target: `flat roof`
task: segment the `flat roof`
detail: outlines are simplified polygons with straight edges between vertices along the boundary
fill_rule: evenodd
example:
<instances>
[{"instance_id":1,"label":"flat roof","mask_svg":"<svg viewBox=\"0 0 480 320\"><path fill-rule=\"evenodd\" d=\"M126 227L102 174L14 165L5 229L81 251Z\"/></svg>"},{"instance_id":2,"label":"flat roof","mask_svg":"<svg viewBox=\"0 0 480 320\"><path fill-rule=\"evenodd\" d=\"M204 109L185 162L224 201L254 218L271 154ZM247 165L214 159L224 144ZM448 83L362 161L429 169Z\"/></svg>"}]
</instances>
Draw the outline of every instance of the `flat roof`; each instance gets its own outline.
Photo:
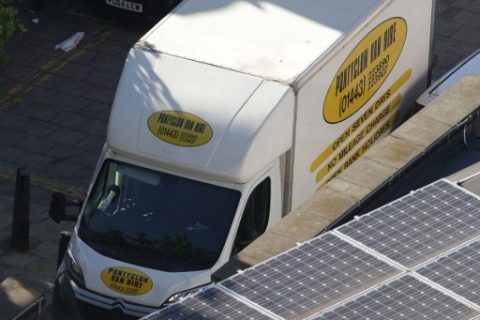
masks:
<instances>
[{"instance_id":1,"label":"flat roof","mask_svg":"<svg viewBox=\"0 0 480 320\"><path fill-rule=\"evenodd\" d=\"M230 0L200 1L186 0L141 39L149 47L164 53L253 75L286 83L291 83L346 33L382 4L386 0L288 0L240 1Z\"/></svg>"},{"instance_id":2,"label":"flat roof","mask_svg":"<svg viewBox=\"0 0 480 320\"><path fill-rule=\"evenodd\" d=\"M451 86L458 81L463 77L467 75L480 75L480 48L461 62L449 71L437 81L417 99L418 103L423 106L427 105Z\"/></svg>"}]
</instances>

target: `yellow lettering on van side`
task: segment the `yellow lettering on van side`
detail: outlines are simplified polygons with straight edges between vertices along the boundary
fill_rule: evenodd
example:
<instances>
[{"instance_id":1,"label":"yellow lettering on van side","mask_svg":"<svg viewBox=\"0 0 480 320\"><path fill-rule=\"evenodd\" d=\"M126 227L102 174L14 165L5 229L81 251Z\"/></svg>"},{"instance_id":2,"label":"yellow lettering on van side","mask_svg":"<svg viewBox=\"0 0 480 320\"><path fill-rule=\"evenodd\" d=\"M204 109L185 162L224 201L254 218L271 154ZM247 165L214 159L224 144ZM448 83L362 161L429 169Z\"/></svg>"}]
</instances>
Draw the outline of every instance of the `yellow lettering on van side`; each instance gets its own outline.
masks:
<instances>
[{"instance_id":1,"label":"yellow lettering on van side","mask_svg":"<svg viewBox=\"0 0 480 320\"><path fill-rule=\"evenodd\" d=\"M353 149L366 137L368 136L370 132L374 129L398 107L401 101L401 95L399 95L394 98L390 104L389 104L369 123L341 150L337 153L333 159L331 160L317 173L316 180L317 184L320 181L340 163L346 156L350 154Z\"/></svg>"},{"instance_id":2,"label":"yellow lettering on van side","mask_svg":"<svg viewBox=\"0 0 480 320\"><path fill-rule=\"evenodd\" d=\"M346 58L338 70L328 90L324 100L323 111L323 115L325 122L333 124L343 121L351 116L363 107L376 93L381 87L386 80L396 64L402 52L407 36L407 25L405 19L396 16L381 23L371 30L355 47Z\"/></svg>"},{"instance_id":3,"label":"yellow lettering on van side","mask_svg":"<svg viewBox=\"0 0 480 320\"><path fill-rule=\"evenodd\" d=\"M400 112L397 112L374 133L362 146L341 165L339 169L332 174L317 190L321 189L336 177L342 172L350 166L361 156L379 139L386 134L387 134L390 129L395 123Z\"/></svg>"},{"instance_id":4,"label":"yellow lettering on van side","mask_svg":"<svg viewBox=\"0 0 480 320\"><path fill-rule=\"evenodd\" d=\"M351 136L355 133L355 131L365 123L381 106L405 84L410 77L412 73L412 69L408 69L400 78L396 80L394 84L388 89L348 128L336 139L318 156L315 159L311 164L310 169L312 173L329 157Z\"/></svg>"}]
</instances>

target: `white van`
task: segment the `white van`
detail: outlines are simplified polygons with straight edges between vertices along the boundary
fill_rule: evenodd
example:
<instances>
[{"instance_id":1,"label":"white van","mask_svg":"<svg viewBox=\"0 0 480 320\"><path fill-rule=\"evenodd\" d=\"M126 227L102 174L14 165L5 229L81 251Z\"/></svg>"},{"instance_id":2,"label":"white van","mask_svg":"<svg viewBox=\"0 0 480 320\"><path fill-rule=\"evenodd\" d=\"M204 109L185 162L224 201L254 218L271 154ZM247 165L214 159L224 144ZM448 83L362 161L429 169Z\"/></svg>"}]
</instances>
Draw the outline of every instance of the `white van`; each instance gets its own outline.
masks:
<instances>
[{"instance_id":1,"label":"white van","mask_svg":"<svg viewBox=\"0 0 480 320\"><path fill-rule=\"evenodd\" d=\"M57 305L71 309L89 319L106 310L118 309L127 315L142 316L173 302L211 281L211 275L239 251L355 161L376 141L389 131L426 88L429 69L434 0L286 0L242 1L224 0L188 1L181 4L134 45L127 58L111 112L106 143L100 156L94 176L57 276L55 295ZM53 197L51 215L56 221L65 220L65 196L57 194Z\"/></svg>"}]
</instances>

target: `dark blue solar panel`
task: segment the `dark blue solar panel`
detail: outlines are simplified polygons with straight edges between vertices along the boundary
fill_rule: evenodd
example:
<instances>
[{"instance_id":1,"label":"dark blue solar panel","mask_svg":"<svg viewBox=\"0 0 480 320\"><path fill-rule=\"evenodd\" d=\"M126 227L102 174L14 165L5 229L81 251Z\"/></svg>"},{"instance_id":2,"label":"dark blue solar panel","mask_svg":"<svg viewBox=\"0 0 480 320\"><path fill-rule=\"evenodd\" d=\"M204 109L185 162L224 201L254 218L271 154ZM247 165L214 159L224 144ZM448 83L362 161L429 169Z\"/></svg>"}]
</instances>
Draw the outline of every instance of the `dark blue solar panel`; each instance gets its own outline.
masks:
<instances>
[{"instance_id":1,"label":"dark blue solar panel","mask_svg":"<svg viewBox=\"0 0 480 320\"><path fill-rule=\"evenodd\" d=\"M363 319L376 320L383 320L387 319L398 320L402 319L406 320L417 319L446 320L453 320L470 319L479 314L478 311L459 302L444 293L433 288L411 276L407 275L400 278L390 283L384 285L357 298L340 305L332 310L313 318L315 320L359 320Z\"/></svg>"},{"instance_id":2,"label":"dark blue solar panel","mask_svg":"<svg viewBox=\"0 0 480 320\"><path fill-rule=\"evenodd\" d=\"M432 258L441 254L450 248L461 244L475 237L480 235L480 200L476 197L465 192L445 181L439 181L359 218L337 229L341 233L395 261L408 268L414 267Z\"/></svg>"},{"instance_id":3,"label":"dark blue solar panel","mask_svg":"<svg viewBox=\"0 0 480 320\"><path fill-rule=\"evenodd\" d=\"M286 319L294 317L304 317L312 314L316 311L331 305L366 288L398 274L399 270L367 253L342 240L331 233L327 233L313 240L276 257L263 264L259 265L220 283L224 287L274 313Z\"/></svg>"},{"instance_id":4,"label":"dark blue solar panel","mask_svg":"<svg viewBox=\"0 0 480 320\"><path fill-rule=\"evenodd\" d=\"M271 318L250 307L215 287L210 287L195 295L187 298L180 302L152 314L144 318L150 320L227 320L273 320Z\"/></svg>"},{"instance_id":5,"label":"dark blue solar panel","mask_svg":"<svg viewBox=\"0 0 480 320\"><path fill-rule=\"evenodd\" d=\"M436 283L462 297L480 305L480 241L476 241L432 262L418 270L417 273Z\"/></svg>"}]
</instances>

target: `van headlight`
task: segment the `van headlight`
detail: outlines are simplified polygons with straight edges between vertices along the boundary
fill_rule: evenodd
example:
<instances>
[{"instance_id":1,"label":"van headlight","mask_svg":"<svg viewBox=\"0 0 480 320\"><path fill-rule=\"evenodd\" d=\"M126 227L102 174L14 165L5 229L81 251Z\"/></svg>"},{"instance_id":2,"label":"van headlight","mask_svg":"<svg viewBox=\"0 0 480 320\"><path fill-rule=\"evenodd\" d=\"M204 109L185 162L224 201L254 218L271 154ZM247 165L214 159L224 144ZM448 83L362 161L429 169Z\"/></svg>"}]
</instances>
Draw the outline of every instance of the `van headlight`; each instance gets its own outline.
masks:
<instances>
[{"instance_id":1,"label":"van headlight","mask_svg":"<svg viewBox=\"0 0 480 320\"><path fill-rule=\"evenodd\" d=\"M167 305L169 305L177 302L189 296L194 294L199 291L202 287L197 287L195 288L181 292L174 294L167 299L164 304Z\"/></svg>"},{"instance_id":2,"label":"van headlight","mask_svg":"<svg viewBox=\"0 0 480 320\"><path fill-rule=\"evenodd\" d=\"M83 271L73 257L69 251L65 256L65 263L67 271L70 276L76 284L84 287L84 282Z\"/></svg>"}]
</instances>

